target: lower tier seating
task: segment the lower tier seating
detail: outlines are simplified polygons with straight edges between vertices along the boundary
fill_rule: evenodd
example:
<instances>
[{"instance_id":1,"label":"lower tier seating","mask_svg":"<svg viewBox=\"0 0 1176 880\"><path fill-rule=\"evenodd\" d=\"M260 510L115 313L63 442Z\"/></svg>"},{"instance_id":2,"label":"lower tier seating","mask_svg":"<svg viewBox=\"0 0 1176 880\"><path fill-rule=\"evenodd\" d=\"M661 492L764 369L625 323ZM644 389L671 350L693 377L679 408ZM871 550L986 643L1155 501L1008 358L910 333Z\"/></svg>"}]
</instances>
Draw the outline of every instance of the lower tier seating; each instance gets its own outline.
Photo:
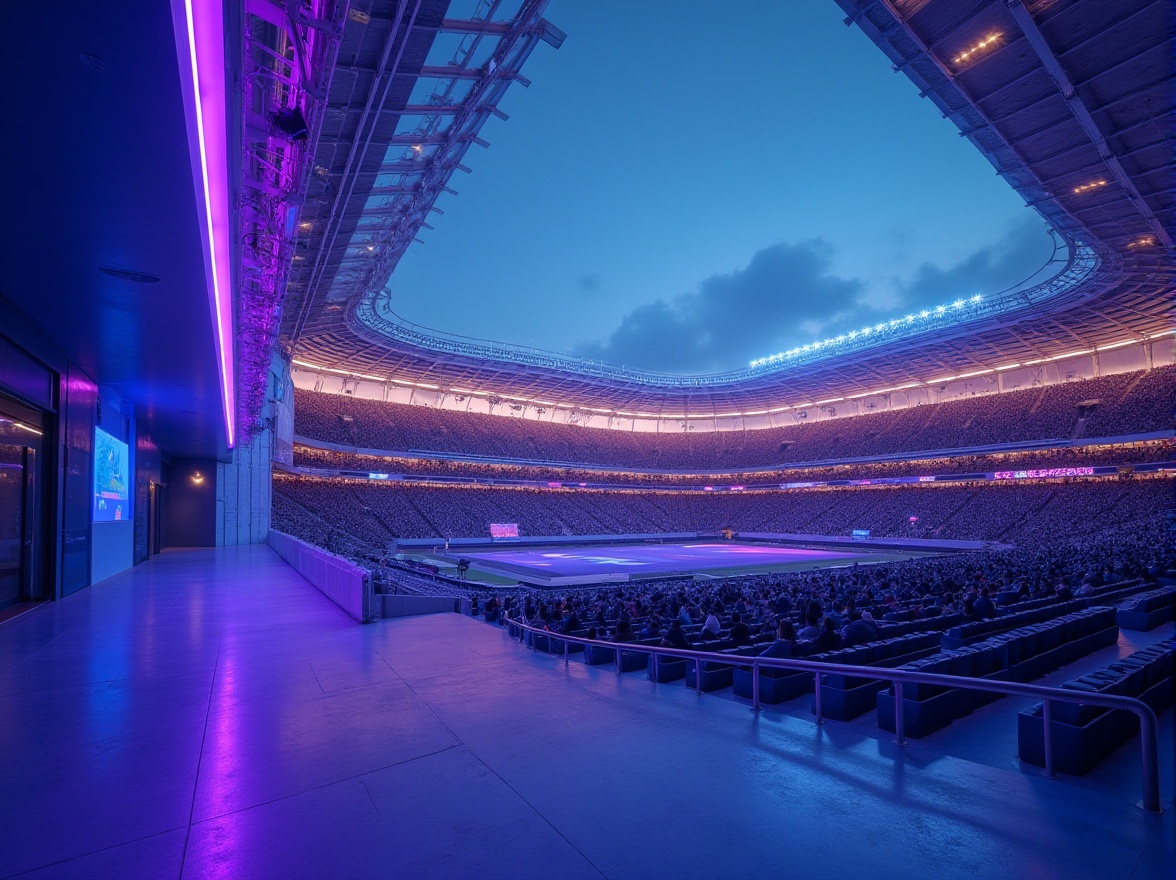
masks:
<instances>
[{"instance_id":1,"label":"lower tier seating","mask_svg":"<svg viewBox=\"0 0 1176 880\"><path fill-rule=\"evenodd\" d=\"M1077 691L1075 702L1052 701L1050 726L1054 768L1060 772L1081 776L1138 732L1140 719L1131 712L1084 704L1079 701L1081 692L1109 693L1139 698L1158 714L1171 706L1176 692L1176 639L1169 639L1110 664L1106 669L1064 683L1061 688ZM1037 766L1045 766L1043 708L1041 703L1018 714L1018 741L1021 760Z\"/></svg>"},{"instance_id":2,"label":"lower tier seating","mask_svg":"<svg viewBox=\"0 0 1176 880\"><path fill-rule=\"evenodd\" d=\"M1176 619L1176 586L1169 585L1132 597L1118 606L1117 621L1120 627L1134 631L1148 631L1165 622Z\"/></svg>"},{"instance_id":3,"label":"lower tier seating","mask_svg":"<svg viewBox=\"0 0 1176 880\"><path fill-rule=\"evenodd\" d=\"M1115 620L1115 609L1101 606L1067 614L1050 621L1017 628L969 646L913 662L897 668L1008 681L1028 682L1101 648L1116 644L1119 630ZM903 689L903 719L906 736L921 738L947 726L1001 696L990 692L951 689L938 686L907 683ZM880 729L895 731L895 690L891 686L877 696L877 721Z\"/></svg>"}]
</instances>

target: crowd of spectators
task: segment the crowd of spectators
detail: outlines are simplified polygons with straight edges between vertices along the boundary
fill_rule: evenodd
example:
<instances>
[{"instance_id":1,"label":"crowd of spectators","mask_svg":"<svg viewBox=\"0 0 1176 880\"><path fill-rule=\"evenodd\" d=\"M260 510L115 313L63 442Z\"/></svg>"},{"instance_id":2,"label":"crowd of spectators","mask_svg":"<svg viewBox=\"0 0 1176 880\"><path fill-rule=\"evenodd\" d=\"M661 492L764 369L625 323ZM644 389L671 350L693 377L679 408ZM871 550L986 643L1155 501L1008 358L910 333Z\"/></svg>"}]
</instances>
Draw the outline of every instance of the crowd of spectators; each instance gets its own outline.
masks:
<instances>
[{"instance_id":1,"label":"crowd of spectators","mask_svg":"<svg viewBox=\"0 0 1176 880\"><path fill-rule=\"evenodd\" d=\"M349 447L407 453L436 453L529 461L657 470L725 470L974 447L1022 441L1086 439L1167 430L1173 426L1173 388L1176 383L1176 367L1169 367L979 396L897 410L766 429L651 434L387 403L348 396L295 391L295 432L302 436Z\"/></svg>"},{"instance_id":2,"label":"crowd of spectators","mask_svg":"<svg viewBox=\"0 0 1176 880\"><path fill-rule=\"evenodd\" d=\"M380 481L276 473L273 483L273 524L283 531L378 568L409 591L430 591L431 577L386 565L392 545L405 538L487 537L490 522L517 522L522 536L604 536L628 534L747 532L842 536L867 528L874 537L944 538L1016 545L1014 549L815 572L568 592L557 597L520 587L516 612L555 628L583 621L611 639L647 638L679 618L684 639L716 626L725 637L776 634L775 651L804 647L864 639L890 615L982 617L995 611L994 598L1015 591L1020 598L1064 597L1126 576L1147 577L1176 568L1164 512L1173 509L1173 480L1165 478L1022 481L782 490L672 491L705 485L778 487L781 483L980 473L1074 466L1118 466L1173 459L1172 440L1102 445L1095 439L1172 428L1174 368L1168 368L775 429L671 434L635 433L407 406L301 391L296 396L296 433L357 450L343 453L298 445L294 464L302 468L418 477ZM938 455L895 461L884 457L1053 438L1064 444L1077 436L1089 442L1033 451ZM397 455L360 455L359 449L389 450ZM843 464L831 462L869 456L880 460ZM421 477L464 481L449 485Z\"/></svg>"},{"instance_id":3,"label":"crowd of spectators","mask_svg":"<svg viewBox=\"0 0 1176 880\"><path fill-rule=\"evenodd\" d=\"M897 622L926 620L929 630L1017 612L1019 602L1063 602L1118 585L1146 585L1176 577L1176 553L1170 528L1163 516L1154 516L1105 528L1082 537L1056 537L1050 542L1020 548L797 573L735 577L706 581L682 580L564 590L519 589L506 594L474 591L474 608L498 612L556 632L575 632L608 641L651 640L668 646L691 647L719 639L739 643L756 640L766 644L761 653L780 657L809 655L887 637Z\"/></svg>"},{"instance_id":4,"label":"crowd of spectators","mask_svg":"<svg viewBox=\"0 0 1176 880\"><path fill-rule=\"evenodd\" d=\"M843 480L906 476L967 474L1010 470L1070 467L1122 466L1176 459L1176 446L1171 439L1109 445L1089 445L1040 450L895 461L875 461L850 464L791 468L721 474L695 474L602 470L536 465L372 455L337 451L298 444L294 447L294 466L318 470L452 478L467 480L556 482L574 484L693 487L705 484L736 485L776 485L787 482Z\"/></svg>"},{"instance_id":5,"label":"crowd of spectators","mask_svg":"<svg viewBox=\"0 0 1176 880\"><path fill-rule=\"evenodd\" d=\"M1021 601L1061 601L1093 594L1110 585L1176 577L1176 547L1167 513L1173 509L1174 482L1167 478L914 487L848 488L722 494L427 486L276 475L274 482L273 526L377 569L384 590L470 596L476 612L504 613L553 630L607 640L702 646L720 639L728 643L761 642L773 656L803 656L886 637L898 621L928 620L927 627L938 628L1015 611ZM740 530L835 535L865 526L876 536L942 537L1010 542L1015 546L871 565L778 574L678 580L553 590L462 588L390 562L389 541L411 534L430 537L479 533L486 522L514 520L526 534L620 534L714 530L720 522Z\"/></svg>"},{"instance_id":6,"label":"crowd of spectators","mask_svg":"<svg viewBox=\"0 0 1176 880\"><path fill-rule=\"evenodd\" d=\"M534 488L495 486L460 486L311 477L274 474L274 527L321 545L323 524L379 549L400 538L487 537L489 523L518 523L521 536L577 536L733 531L847 536L855 529L868 529L878 537L923 537L1016 543L1055 533L1082 534L1172 508L1173 480L1166 478L956 484L730 492L695 492Z\"/></svg>"}]
</instances>

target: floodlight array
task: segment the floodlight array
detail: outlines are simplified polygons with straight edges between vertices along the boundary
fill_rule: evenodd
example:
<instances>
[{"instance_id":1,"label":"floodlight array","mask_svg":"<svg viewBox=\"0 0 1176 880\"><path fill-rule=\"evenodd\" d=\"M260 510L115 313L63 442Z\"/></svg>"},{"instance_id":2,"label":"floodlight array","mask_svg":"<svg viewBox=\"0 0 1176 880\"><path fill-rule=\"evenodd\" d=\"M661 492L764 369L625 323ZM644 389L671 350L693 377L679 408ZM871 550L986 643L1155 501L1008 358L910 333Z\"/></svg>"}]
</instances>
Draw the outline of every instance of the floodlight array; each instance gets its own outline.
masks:
<instances>
[{"instance_id":1,"label":"floodlight array","mask_svg":"<svg viewBox=\"0 0 1176 880\"><path fill-rule=\"evenodd\" d=\"M963 323L958 310L948 307L929 309L927 319L916 313L916 320L907 326L905 319L894 319L903 325L876 332L849 338L848 332L840 345L821 346L754 367L706 375L677 375L653 372L529 347L461 336L414 324L395 314L390 293L386 290L382 295L361 299L346 316L349 329L359 338L375 345L395 344L430 352L430 375L436 375L435 368L450 362L451 355L461 361L466 371L470 362L491 363L497 374L513 366L599 379L607 382L679 391L705 391L763 377L773 372L793 370L807 364L913 338L921 332ZM964 301L968 320L982 320L1025 309L1038 309L1091 289L1091 284L1110 283L1099 278L1114 279L1117 271L1112 254L1078 241L1065 239L1067 257L1063 270L1037 285L1026 283L994 295ZM464 378L455 380L462 383L473 380Z\"/></svg>"},{"instance_id":2,"label":"floodlight array","mask_svg":"<svg viewBox=\"0 0 1176 880\"><path fill-rule=\"evenodd\" d=\"M957 323L975 316L976 308L983 300L982 296L974 295L969 298L956 300L949 304L910 313L901 318L892 319L841 334L750 361L748 366L752 369L774 366L817 352L831 354L852 347L861 340L883 341L908 335L950 323Z\"/></svg>"}]
</instances>

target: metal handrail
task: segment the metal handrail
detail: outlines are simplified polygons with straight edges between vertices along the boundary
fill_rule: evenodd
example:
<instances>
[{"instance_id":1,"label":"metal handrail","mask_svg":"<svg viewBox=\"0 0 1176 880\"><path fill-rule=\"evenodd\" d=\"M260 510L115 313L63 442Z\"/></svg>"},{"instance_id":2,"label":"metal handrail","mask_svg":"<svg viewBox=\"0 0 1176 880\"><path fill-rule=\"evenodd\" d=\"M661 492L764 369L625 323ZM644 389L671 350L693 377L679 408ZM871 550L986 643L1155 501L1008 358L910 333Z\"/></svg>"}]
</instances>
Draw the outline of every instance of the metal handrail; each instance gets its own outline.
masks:
<instances>
[{"instance_id":1,"label":"metal handrail","mask_svg":"<svg viewBox=\"0 0 1176 880\"><path fill-rule=\"evenodd\" d=\"M760 711L758 670L763 667L814 673L814 712L817 724L822 725L820 672L828 672L889 681L895 688L895 733L898 744L905 744L902 686L907 682L1040 698L1043 702L1045 775L1054 777L1051 723L1052 701L1068 702L1131 711L1139 718L1142 756L1142 808L1149 812L1161 813L1158 754L1158 719L1151 707L1138 698L1095 692L1082 692L1038 685L917 671L785 658L733 655L631 643L618 643L569 635L535 627L514 618L504 617L506 625L563 641L565 666L569 663L568 643L613 647L616 652L616 675L622 675L621 655L624 651L649 653L653 658L668 656L695 661L696 690L702 695L701 663L717 661L727 665L750 667L752 671L753 711Z\"/></svg>"}]
</instances>

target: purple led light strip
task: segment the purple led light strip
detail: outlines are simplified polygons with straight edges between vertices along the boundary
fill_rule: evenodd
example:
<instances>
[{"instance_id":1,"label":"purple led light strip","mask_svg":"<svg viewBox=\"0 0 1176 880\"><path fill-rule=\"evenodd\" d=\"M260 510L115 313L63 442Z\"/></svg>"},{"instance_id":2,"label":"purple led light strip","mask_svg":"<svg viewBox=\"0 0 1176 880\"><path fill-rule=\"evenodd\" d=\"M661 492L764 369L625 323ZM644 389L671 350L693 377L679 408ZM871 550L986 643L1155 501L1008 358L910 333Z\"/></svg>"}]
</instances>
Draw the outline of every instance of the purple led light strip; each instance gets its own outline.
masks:
<instances>
[{"instance_id":1,"label":"purple led light strip","mask_svg":"<svg viewBox=\"0 0 1176 880\"><path fill-rule=\"evenodd\" d=\"M222 404L226 423L227 444L231 449L235 444L235 423L233 333L229 239L230 234L224 57L223 9L221 3L184 0L185 23L194 89L193 113L198 141L206 226L203 231L210 265L211 297L216 326L216 344L221 380Z\"/></svg>"}]
</instances>

